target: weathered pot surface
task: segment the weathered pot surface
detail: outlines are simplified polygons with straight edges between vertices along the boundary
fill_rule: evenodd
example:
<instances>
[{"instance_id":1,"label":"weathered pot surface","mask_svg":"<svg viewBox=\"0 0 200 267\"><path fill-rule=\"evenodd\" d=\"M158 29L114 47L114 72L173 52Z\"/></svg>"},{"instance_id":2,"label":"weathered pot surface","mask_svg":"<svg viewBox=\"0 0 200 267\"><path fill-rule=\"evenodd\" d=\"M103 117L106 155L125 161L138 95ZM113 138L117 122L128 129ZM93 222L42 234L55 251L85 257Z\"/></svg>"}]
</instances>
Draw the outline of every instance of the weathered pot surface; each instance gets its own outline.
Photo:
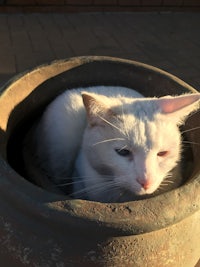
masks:
<instances>
[{"instance_id":1,"label":"weathered pot surface","mask_svg":"<svg viewBox=\"0 0 200 267\"><path fill-rule=\"evenodd\" d=\"M65 196L49 192L31 183L22 175L23 171L18 166L20 162L20 145L28 126L40 113L43 108L56 96L67 88L92 85L119 85L133 88L147 96L173 94L180 94L186 92L196 92L193 88L177 78L156 68L137 62L113 58L91 56L93 57L81 57L58 61L37 68L13 79L1 89L0 106L0 197L1 204L0 209L0 261L3 266L125 266L159 266L194 267L200 256L200 222L200 146L191 145L192 153L192 171L185 184L174 190L149 199L123 203L116 203L110 204L71 199ZM187 120L185 129L197 127L199 123L200 113L196 113ZM199 143L200 130L186 132L188 140L194 143ZM12 136L14 131L19 131L13 140Z\"/></svg>"}]
</instances>

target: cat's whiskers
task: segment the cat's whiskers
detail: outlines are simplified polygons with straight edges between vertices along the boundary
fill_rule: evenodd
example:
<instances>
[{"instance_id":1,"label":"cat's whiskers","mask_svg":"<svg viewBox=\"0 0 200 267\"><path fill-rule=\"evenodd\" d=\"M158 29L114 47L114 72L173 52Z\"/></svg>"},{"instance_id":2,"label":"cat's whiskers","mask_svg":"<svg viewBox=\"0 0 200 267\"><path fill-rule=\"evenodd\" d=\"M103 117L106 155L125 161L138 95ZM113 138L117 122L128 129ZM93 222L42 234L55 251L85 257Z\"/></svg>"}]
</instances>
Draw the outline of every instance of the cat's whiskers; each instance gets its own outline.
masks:
<instances>
[{"instance_id":1,"label":"cat's whiskers","mask_svg":"<svg viewBox=\"0 0 200 267\"><path fill-rule=\"evenodd\" d=\"M93 146L97 146L96 145L108 142L115 141L123 141L126 139L124 138L111 138L113 139L109 139L103 140L93 144Z\"/></svg>"},{"instance_id":2,"label":"cat's whiskers","mask_svg":"<svg viewBox=\"0 0 200 267\"><path fill-rule=\"evenodd\" d=\"M172 174L173 176L172 172L169 172L165 177L163 181L166 181L172 178Z\"/></svg>"},{"instance_id":3,"label":"cat's whiskers","mask_svg":"<svg viewBox=\"0 0 200 267\"><path fill-rule=\"evenodd\" d=\"M165 181L167 182L162 182L160 186L158 187L165 187L170 185L168 184L173 184L173 182L171 181Z\"/></svg>"},{"instance_id":4,"label":"cat's whiskers","mask_svg":"<svg viewBox=\"0 0 200 267\"><path fill-rule=\"evenodd\" d=\"M87 199L87 197L91 191L93 195L97 195L99 194L101 195L107 193L107 192L110 193L107 197L106 201L110 202L114 201L115 202L119 200L123 195L124 197L125 192L122 192L123 190L122 186L121 188L121 183L119 180L118 183L115 179L115 176L108 176L104 175L103 177L106 178L97 184L88 186L76 191L69 194L67 195L70 197L80 198ZM79 177L79 181L72 181L71 183L67 183L67 185L71 185L85 182L86 180L91 181L91 178L93 177L84 177L84 180L82 179L83 177ZM126 191L125 188L124 191ZM63 186L65 185L64 183ZM58 185L61 186L63 185ZM120 188L120 192L119 190Z\"/></svg>"},{"instance_id":5,"label":"cat's whiskers","mask_svg":"<svg viewBox=\"0 0 200 267\"><path fill-rule=\"evenodd\" d=\"M65 182L57 184L54 185L57 186L63 186L76 184L83 183L83 181L92 181L90 180L94 177L83 176L79 177L74 177L75 176L66 179L70 180L68 181L70 182ZM108 179L106 182L110 181L108 180L110 179L114 178L112 177L114 176L103 176Z\"/></svg>"},{"instance_id":6,"label":"cat's whiskers","mask_svg":"<svg viewBox=\"0 0 200 267\"><path fill-rule=\"evenodd\" d=\"M197 113L200 112L198 108L195 110L187 116L187 120L188 119L193 116Z\"/></svg>"},{"instance_id":7,"label":"cat's whiskers","mask_svg":"<svg viewBox=\"0 0 200 267\"><path fill-rule=\"evenodd\" d=\"M110 189L114 190L113 189L116 185L117 184L113 181L103 181L99 183L94 185L88 186L82 189L76 191L70 194L69 193L69 197L79 197L77 198L86 197L91 191L93 195L101 193L99 194L101 194L111 190Z\"/></svg>"},{"instance_id":8,"label":"cat's whiskers","mask_svg":"<svg viewBox=\"0 0 200 267\"><path fill-rule=\"evenodd\" d=\"M196 127L182 131L181 134L185 133L196 130L200 130L200 126Z\"/></svg>"},{"instance_id":9,"label":"cat's whiskers","mask_svg":"<svg viewBox=\"0 0 200 267\"><path fill-rule=\"evenodd\" d=\"M185 141L183 139L182 143L185 144L199 145L200 145L200 143L195 142Z\"/></svg>"},{"instance_id":10,"label":"cat's whiskers","mask_svg":"<svg viewBox=\"0 0 200 267\"><path fill-rule=\"evenodd\" d=\"M121 129L119 128L115 125L104 118L98 114L98 117L109 125L116 129L120 132L121 132Z\"/></svg>"},{"instance_id":11,"label":"cat's whiskers","mask_svg":"<svg viewBox=\"0 0 200 267\"><path fill-rule=\"evenodd\" d=\"M64 186L62 187L67 186L78 184L84 182L82 180L72 181L72 180L71 178L71 182L66 182L53 185L56 187L61 187ZM84 180L87 180L85 177Z\"/></svg>"},{"instance_id":12,"label":"cat's whiskers","mask_svg":"<svg viewBox=\"0 0 200 267\"><path fill-rule=\"evenodd\" d=\"M121 129L115 125L104 118L98 114L98 117L112 127L116 129L126 137L127 136L122 129Z\"/></svg>"},{"instance_id":13,"label":"cat's whiskers","mask_svg":"<svg viewBox=\"0 0 200 267\"><path fill-rule=\"evenodd\" d=\"M164 179L159 186L157 190L159 191L166 187L167 186L171 185L169 184L174 184L174 181L169 179L172 179L172 173L168 173Z\"/></svg>"},{"instance_id":14,"label":"cat's whiskers","mask_svg":"<svg viewBox=\"0 0 200 267\"><path fill-rule=\"evenodd\" d=\"M164 184L174 184L174 182L169 180L165 180L161 183Z\"/></svg>"}]
</instances>

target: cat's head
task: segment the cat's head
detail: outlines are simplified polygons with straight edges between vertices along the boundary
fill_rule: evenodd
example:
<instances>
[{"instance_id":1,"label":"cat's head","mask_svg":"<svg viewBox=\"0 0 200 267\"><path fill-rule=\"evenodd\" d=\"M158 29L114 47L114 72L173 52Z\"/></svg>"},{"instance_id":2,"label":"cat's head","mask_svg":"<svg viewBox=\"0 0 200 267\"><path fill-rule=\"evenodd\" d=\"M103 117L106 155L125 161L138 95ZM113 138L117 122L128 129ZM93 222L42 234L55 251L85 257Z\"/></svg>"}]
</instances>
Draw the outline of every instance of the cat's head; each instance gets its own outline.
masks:
<instances>
[{"instance_id":1,"label":"cat's head","mask_svg":"<svg viewBox=\"0 0 200 267\"><path fill-rule=\"evenodd\" d=\"M82 96L87 115L88 122L88 126L85 132L83 143L84 152L90 165L102 179L110 185L110 191L120 188L127 190L136 195L152 194L175 166L180 159L181 147L181 135L178 126L182 124L190 113L198 108L198 102L200 99L200 94L187 94L173 97L169 96L158 98L110 98L92 93L83 92Z\"/></svg>"}]
</instances>

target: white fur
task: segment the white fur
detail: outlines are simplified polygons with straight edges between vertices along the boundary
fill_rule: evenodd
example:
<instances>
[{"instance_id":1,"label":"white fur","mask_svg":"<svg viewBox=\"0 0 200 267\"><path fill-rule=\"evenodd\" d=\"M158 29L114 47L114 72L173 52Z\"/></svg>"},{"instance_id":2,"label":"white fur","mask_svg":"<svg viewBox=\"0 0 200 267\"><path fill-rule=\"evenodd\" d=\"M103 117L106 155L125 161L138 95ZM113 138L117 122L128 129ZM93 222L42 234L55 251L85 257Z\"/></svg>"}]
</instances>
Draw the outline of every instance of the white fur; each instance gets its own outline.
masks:
<instances>
[{"instance_id":1,"label":"white fur","mask_svg":"<svg viewBox=\"0 0 200 267\"><path fill-rule=\"evenodd\" d=\"M115 202L121 199L130 200L136 195L153 194L180 159L181 145L181 137L178 127L190 112L197 108L196 103L200 98L200 94L187 95L178 97L152 98L145 98L137 92L123 87L98 86L85 89L81 88L67 91L56 98L47 108L38 125L35 137L36 141L36 153L39 164L54 180L55 184L62 184L72 174L74 184L73 188L75 197L104 202ZM131 153L128 157L119 155L116 150L127 148ZM167 155L158 157L158 152L168 151ZM75 161L75 170L73 167ZM81 94L83 92L83 100Z\"/></svg>"}]
</instances>

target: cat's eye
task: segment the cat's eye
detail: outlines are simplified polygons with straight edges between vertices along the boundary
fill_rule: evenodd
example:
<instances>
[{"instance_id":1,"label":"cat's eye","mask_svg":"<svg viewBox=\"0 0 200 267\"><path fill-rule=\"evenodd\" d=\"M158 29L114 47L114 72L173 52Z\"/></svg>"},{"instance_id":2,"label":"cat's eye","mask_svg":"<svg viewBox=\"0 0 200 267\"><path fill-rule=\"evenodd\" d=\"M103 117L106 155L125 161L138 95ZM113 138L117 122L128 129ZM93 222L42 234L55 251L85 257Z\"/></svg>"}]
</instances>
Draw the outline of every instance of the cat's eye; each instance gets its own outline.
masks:
<instances>
[{"instance_id":1,"label":"cat's eye","mask_svg":"<svg viewBox=\"0 0 200 267\"><path fill-rule=\"evenodd\" d=\"M127 149L115 149L115 151L116 151L118 155L125 157L130 156L131 155L131 151L130 151Z\"/></svg>"},{"instance_id":2,"label":"cat's eye","mask_svg":"<svg viewBox=\"0 0 200 267\"><path fill-rule=\"evenodd\" d=\"M168 152L169 151L161 151L157 153L157 156L162 157L163 157L167 156Z\"/></svg>"}]
</instances>

